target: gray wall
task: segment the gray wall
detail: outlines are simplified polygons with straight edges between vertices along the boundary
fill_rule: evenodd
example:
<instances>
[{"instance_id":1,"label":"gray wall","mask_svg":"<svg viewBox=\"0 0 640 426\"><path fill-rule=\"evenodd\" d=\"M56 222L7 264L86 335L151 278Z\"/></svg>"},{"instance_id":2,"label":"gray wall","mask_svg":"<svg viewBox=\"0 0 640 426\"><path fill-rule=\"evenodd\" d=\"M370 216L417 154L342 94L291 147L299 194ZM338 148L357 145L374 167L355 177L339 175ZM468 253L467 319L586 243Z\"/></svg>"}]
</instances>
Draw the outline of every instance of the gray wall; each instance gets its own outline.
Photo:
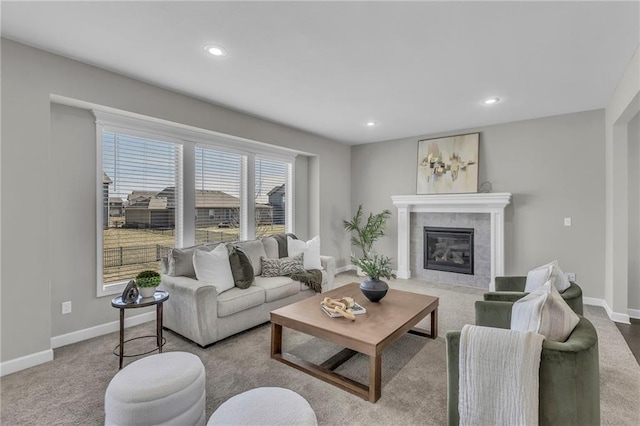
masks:
<instances>
[{"instance_id":1,"label":"gray wall","mask_svg":"<svg viewBox=\"0 0 640 426\"><path fill-rule=\"evenodd\" d=\"M367 212L389 208L394 215L389 222L388 231L389 237L380 240L377 247L380 252L397 258L397 213L390 199L391 195L416 194L417 141L421 139L475 132L480 132L480 159L479 182L491 181L494 192L509 192L513 194L512 204L507 207L505 227L506 275L522 275L533 267L557 258L562 269L567 272L574 272L587 297L603 298L605 221L604 111L597 110L471 129L358 146L353 148L351 157L352 209L362 204ZM563 217L572 217L573 227L563 227Z\"/></svg>"},{"instance_id":2,"label":"gray wall","mask_svg":"<svg viewBox=\"0 0 640 426\"><path fill-rule=\"evenodd\" d=\"M629 144L628 151L629 165L628 169L629 175L629 184L628 188L629 194L629 250L628 254L629 262L628 295L628 309L640 310L640 114L636 114L628 126L628 138Z\"/></svg>"},{"instance_id":3,"label":"gray wall","mask_svg":"<svg viewBox=\"0 0 640 426\"><path fill-rule=\"evenodd\" d=\"M118 320L117 310L109 307L110 297L95 298L95 228L90 224L95 216L95 192L81 199L70 189L62 189L54 182L70 182L79 172L89 172L84 182L72 182L73 191L87 192L90 187L95 188L95 133L85 139L82 135L88 134L87 113L67 108L51 107L50 95L54 94L158 118L303 151L311 155L308 166L309 200L308 222L300 222L307 235L317 232L321 235L323 253L335 256L339 266L346 264L350 250L347 237L339 226L341 219L350 216L350 193L349 184L350 148L346 145L210 104L65 58L2 39L1 51L2 57L2 126L1 191L2 195L1 324L2 344L0 360L6 361L50 349L50 337ZM60 225L56 220L71 210L78 210L79 226L87 231L69 232L74 223L65 217ZM73 313L62 318L59 307L62 300L73 301ZM51 132L79 132L66 140L53 140ZM79 261L73 258L80 253L80 247L87 251ZM56 121L62 113L66 118L61 122Z\"/></svg>"}]
</instances>

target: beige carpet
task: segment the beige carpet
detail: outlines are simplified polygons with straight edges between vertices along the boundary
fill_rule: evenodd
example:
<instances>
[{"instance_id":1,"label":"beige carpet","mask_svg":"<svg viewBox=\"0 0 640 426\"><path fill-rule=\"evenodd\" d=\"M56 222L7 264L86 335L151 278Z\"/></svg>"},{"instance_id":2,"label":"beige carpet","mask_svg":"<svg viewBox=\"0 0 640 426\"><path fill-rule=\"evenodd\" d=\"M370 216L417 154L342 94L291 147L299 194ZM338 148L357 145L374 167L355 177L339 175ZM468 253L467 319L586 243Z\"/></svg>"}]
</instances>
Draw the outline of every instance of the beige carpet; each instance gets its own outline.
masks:
<instances>
[{"instance_id":1,"label":"beige carpet","mask_svg":"<svg viewBox=\"0 0 640 426\"><path fill-rule=\"evenodd\" d=\"M443 285L416 280L395 280L390 284L394 288L440 296L439 323L440 337L434 340L407 335L386 350L383 356L382 397L376 404L372 404L269 358L270 332L268 325L258 327L203 349L170 332L166 332L167 342L166 351L187 351L197 354L205 364L207 375L207 417L229 397L259 386L279 386L292 389L306 398L314 409L320 424L379 425L401 424L446 425L446 364L444 334L448 330L459 329L466 323L474 323L473 302L481 297L482 291L471 288ZM2 425L96 425L104 423L103 398L109 381L117 371L117 357L110 354L118 339L117 332L55 350L55 360L49 363L3 377L1 383L1 411L0 420ZM597 327L600 342L602 424L636 425L640 416L640 369L620 333L601 308L586 307L586 315ZM285 349L311 360L320 360L340 349L316 339L285 329ZM368 374L368 360L359 354L340 367L339 372L360 381L366 381ZM154 324L150 323L127 330L127 337L152 333ZM354 275L340 274L338 283L343 284L357 279Z\"/></svg>"}]
</instances>

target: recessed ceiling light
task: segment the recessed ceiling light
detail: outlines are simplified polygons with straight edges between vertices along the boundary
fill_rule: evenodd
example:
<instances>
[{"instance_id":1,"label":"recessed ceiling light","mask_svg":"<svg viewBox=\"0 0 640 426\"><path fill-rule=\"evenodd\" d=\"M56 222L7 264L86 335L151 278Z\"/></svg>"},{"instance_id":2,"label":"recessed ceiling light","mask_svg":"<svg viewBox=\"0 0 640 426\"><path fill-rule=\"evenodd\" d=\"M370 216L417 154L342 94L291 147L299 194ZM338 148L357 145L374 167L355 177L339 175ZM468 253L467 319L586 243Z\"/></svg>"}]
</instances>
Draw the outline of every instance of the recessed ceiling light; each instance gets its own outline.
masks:
<instances>
[{"instance_id":1,"label":"recessed ceiling light","mask_svg":"<svg viewBox=\"0 0 640 426\"><path fill-rule=\"evenodd\" d=\"M366 122L366 126L371 127L377 126L379 123L375 121L374 121L371 120Z\"/></svg>"},{"instance_id":2,"label":"recessed ceiling light","mask_svg":"<svg viewBox=\"0 0 640 426\"><path fill-rule=\"evenodd\" d=\"M491 105L489 104L494 104L500 101L500 98L496 97L492 97L494 98L490 98L484 101L484 104Z\"/></svg>"},{"instance_id":3,"label":"recessed ceiling light","mask_svg":"<svg viewBox=\"0 0 640 426\"><path fill-rule=\"evenodd\" d=\"M222 47L218 45L205 45L204 50L214 56L226 56L227 54L227 50Z\"/></svg>"}]
</instances>

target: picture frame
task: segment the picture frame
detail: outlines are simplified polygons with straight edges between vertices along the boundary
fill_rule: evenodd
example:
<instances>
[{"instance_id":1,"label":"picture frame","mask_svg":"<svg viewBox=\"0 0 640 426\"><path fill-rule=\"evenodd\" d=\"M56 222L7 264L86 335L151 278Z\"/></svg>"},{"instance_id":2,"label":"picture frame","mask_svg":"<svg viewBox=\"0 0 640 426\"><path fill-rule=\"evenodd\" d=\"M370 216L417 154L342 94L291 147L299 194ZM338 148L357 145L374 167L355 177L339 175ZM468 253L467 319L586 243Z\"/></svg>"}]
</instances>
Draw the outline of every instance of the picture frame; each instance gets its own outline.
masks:
<instances>
[{"instance_id":1,"label":"picture frame","mask_svg":"<svg viewBox=\"0 0 640 426\"><path fill-rule=\"evenodd\" d=\"M424 194L473 193L478 193L479 133L466 134L432 139L418 140L417 177L416 194Z\"/></svg>"}]
</instances>

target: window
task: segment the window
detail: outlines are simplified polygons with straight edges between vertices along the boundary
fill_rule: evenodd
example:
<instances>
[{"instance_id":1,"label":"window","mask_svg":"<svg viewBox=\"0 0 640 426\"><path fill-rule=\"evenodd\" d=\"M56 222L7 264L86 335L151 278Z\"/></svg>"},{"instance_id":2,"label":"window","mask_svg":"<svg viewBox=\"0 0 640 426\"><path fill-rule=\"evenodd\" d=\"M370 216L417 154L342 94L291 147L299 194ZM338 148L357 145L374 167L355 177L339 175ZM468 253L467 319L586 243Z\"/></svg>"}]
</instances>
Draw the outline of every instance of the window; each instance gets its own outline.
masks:
<instances>
[{"instance_id":1,"label":"window","mask_svg":"<svg viewBox=\"0 0 640 426\"><path fill-rule=\"evenodd\" d=\"M97 127L99 181L97 185L98 296L111 295L122 291L127 282L144 269L158 270L160 260L174 247L249 239L293 231L292 188L294 155L289 151L242 139L184 126L93 110Z\"/></svg>"},{"instance_id":2,"label":"window","mask_svg":"<svg viewBox=\"0 0 640 426\"><path fill-rule=\"evenodd\" d=\"M240 233L241 223L240 219L241 173L241 155L198 146L195 150L195 181L196 185L195 202L197 211L202 211L202 214L197 216L195 227L195 242L198 243L235 241L240 239Z\"/></svg>"},{"instance_id":3,"label":"window","mask_svg":"<svg viewBox=\"0 0 640 426\"><path fill-rule=\"evenodd\" d=\"M102 151L103 181L102 274L103 283L108 284L118 283L133 278L144 269L157 270L160 257L164 256L176 244L176 194L181 147L173 143L119 133L104 131L102 135Z\"/></svg>"},{"instance_id":4,"label":"window","mask_svg":"<svg viewBox=\"0 0 640 426\"><path fill-rule=\"evenodd\" d=\"M255 224L256 236L262 237L286 232L286 184L288 180L288 174L289 164L281 161L276 161L259 158L255 159Z\"/></svg>"}]
</instances>

